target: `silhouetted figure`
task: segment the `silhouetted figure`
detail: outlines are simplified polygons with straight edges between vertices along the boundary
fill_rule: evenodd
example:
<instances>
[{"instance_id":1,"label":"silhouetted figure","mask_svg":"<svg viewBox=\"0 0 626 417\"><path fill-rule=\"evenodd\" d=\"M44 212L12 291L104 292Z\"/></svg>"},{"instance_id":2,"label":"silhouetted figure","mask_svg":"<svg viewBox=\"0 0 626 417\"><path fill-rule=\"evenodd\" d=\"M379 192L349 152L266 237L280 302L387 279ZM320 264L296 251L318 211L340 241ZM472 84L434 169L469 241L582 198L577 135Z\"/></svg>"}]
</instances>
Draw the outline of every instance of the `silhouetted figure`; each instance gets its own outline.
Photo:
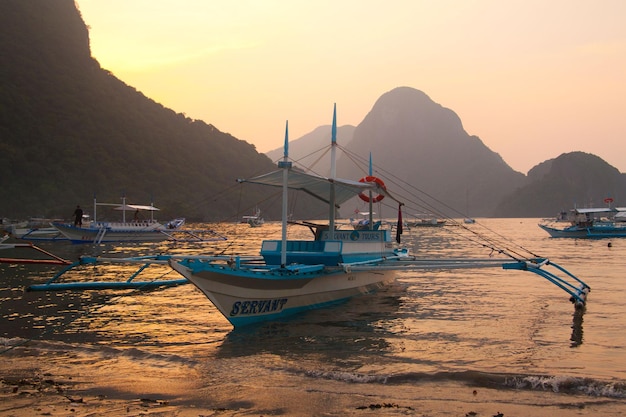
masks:
<instances>
[{"instance_id":1,"label":"silhouetted figure","mask_svg":"<svg viewBox=\"0 0 626 417\"><path fill-rule=\"evenodd\" d=\"M75 212L74 210L74 215L75 219L74 220L74 224L75 226L82 227L82 223L83 211L79 205L77 205Z\"/></svg>"}]
</instances>

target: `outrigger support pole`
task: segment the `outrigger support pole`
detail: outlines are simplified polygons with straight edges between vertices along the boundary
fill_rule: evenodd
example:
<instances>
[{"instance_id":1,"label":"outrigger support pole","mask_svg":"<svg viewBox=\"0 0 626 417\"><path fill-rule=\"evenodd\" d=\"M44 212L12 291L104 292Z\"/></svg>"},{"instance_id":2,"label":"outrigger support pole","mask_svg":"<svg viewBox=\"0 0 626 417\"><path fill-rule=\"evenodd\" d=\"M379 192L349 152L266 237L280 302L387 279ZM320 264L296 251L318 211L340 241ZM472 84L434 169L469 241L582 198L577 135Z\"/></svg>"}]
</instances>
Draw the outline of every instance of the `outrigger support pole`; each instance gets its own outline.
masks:
<instances>
[{"instance_id":1,"label":"outrigger support pole","mask_svg":"<svg viewBox=\"0 0 626 417\"><path fill-rule=\"evenodd\" d=\"M0 249L13 249L22 248L31 249L50 257L52 259L33 259L11 258L0 258L0 263L19 264L40 264L63 265L67 265L71 264L71 261L64 259L30 243L0 243Z\"/></svg>"},{"instance_id":2,"label":"outrigger support pole","mask_svg":"<svg viewBox=\"0 0 626 417\"><path fill-rule=\"evenodd\" d=\"M166 280L162 279L158 279L151 281L136 281L135 278L142 272L151 265L156 264L166 265L171 256L167 255L158 255L129 258L103 258L83 256L77 262L73 262L64 268L43 284L29 286L26 291L44 291L77 290L114 289L142 289L172 286L187 284L189 281L185 278L172 279ZM100 281L78 282L67 282L61 283L57 281L61 276L70 270L82 265L94 265L101 263L140 264L139 268L125 281Z\"/></svg>"},{"instance_id":3,"label":"outrigger support pole","mask_svg":"<svg viewBox=\"0 0 626 417\"><path fill-rule=\"evenodd\" d=\"M572 274L564 268L550 261L546 258L537 258L530 261L521 261L513 263L506 263L502 265L503 269L514 269L532 272L546 279L559 287L571 295L570 301L575 304L575 308L581 308L585 306L587 296L591 289L587 284ZM549 264L570 277L580 284L578 287L553 273L541 268Z\"/></svg>"}]
</instances>

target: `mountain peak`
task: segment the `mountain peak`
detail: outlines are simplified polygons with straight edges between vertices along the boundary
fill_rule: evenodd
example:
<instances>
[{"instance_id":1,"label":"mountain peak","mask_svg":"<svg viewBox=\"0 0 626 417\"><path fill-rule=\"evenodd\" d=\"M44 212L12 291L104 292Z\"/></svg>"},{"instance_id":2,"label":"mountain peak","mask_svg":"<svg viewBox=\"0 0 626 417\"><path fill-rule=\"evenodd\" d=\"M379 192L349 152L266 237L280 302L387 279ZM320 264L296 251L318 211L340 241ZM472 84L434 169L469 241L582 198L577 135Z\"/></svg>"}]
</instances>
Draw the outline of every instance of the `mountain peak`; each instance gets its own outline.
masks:
<instances>
[{"instance_id":1,"label":"mountain peak","mask_svg":"<svg viewBox=\"0 0 626 417\"><path fill-rule=\"evenodd\" d=\"M381 123L385 125L403 124L405 130L410 130L412 134L419 136L426 142L454 137L461 135L467 135L464 130L460 119L455 112L433 101L428 95L421 91L410 87L398 87L382 95L376 102L364 121L365 127L369 128L368 119L374 124Z\"/></svg>"}]
</instances>

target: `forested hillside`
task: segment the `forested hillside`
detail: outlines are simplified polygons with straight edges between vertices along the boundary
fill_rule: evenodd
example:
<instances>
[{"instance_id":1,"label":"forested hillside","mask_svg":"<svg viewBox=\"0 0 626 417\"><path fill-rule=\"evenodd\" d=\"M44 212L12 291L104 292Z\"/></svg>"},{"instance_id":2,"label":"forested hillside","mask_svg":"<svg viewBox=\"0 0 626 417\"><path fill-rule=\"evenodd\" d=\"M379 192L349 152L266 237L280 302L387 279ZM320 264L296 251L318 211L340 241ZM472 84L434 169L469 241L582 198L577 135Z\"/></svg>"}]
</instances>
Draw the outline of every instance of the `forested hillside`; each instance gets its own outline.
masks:
<instances>
[{"instance_id":1,"label":"forested hillside","mask_svg":"<svg viewBox=\"0 0 626 417\"><path fill-rule=\"evenodd\" d=\"M571 152L541 163L528 172L529 184L519 189L504 198L493 214L497 217L542 217L553 216L563 210L567 211L575 207L605 207L605 198L610 198L614 201L616 206L626 206L626 176L597 156L582 152Z\"/></svg>"},{"instance_id":2,"label":"forested hillside","mask_svg":"<svg viewBox=\"0 0 626 417\"><path fill-rule=\"evenodd\" d=\"M267 191L250 185L237 186L235 179L274 169L274 165L251 144L237 139L202 121L190 119L155 102L121 81L100 66L90 53L88 31L72 0L8 0L0 3L0 183L4 194L0 202L0 216L14 218L37 216L69 217L77 203L90 208L94 194L102 202L119 202L123 194L130 203L147 204L152 201L162 209L161 217L185 216L192 220L223 220L239 211L246 212L261 200L268 198ZM279 203L264 208L269 216L278 216ZM246 187L243 193L238 187Z\"/></svg>"}]
</instances>

